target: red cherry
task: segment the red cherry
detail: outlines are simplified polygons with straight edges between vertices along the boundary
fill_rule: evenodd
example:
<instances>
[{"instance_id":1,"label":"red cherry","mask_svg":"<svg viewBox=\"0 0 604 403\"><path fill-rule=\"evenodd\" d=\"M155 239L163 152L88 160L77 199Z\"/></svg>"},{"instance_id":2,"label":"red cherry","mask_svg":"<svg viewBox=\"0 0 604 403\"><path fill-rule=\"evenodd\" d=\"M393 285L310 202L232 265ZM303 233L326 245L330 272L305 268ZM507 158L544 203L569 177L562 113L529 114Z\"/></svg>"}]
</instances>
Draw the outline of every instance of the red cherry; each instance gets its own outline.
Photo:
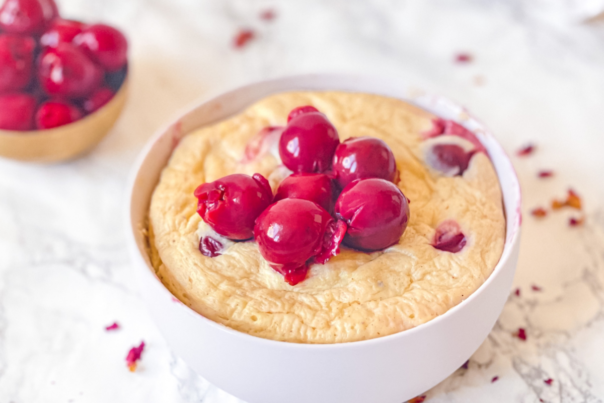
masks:
<instances>
[{"instance_id":1,"label":"red cherry","mask_svg":"<svg viewBox=\"0 0 604 403\"><path fill-rule=\"evenodd\" d=\"M40 38L40 44L44 47L56 48L60 43L71 43L76 36L83 31L85 24L77 21L57 18L53 21L49 27Z\"/></svg>"},{"instance_id":2,"label":"red cherry","mask_svg":"<svg viewBox=\"0 0 604 403\"><path fill-rule=\"evenodd\" d=\"M257 218L254 230L254 235L261 254L275 270L285 275L288 282L292 285L304 279L309 259L313 258L320 263L325 263L330 257L339 254L339 246L346 230L345 224L340 221L336 222L328 212L314 202L300 199L284 199L271 205Z\"/></svg>"},{"instance_id":3,"label":"red cherry","mask_svg":"<svg viewBox=\"0 0 604 403\"><path fill-rule=\"evenodd\" d=\"M323 174L303 173L293 174L284 179L279 186L274 200L275 202L286 198L301 199L312 201L324 208L328 212L332 212L333 196L332 181L327 175Z\"/></svg>"},{"instance_id":4,"label":"red cherry","mask_svg":"<svg viewBox=\"0 0 604 403\"><path fill-rule=\"evenodd\" d=\"M21 90L29 84L32 78L35 43L34 39L30 37L25 37L9 34L2 34L0 37L0 92L13 91Z\"/></svg>"},{"instance_id":5,"label":"red cherry","mask_svg":"<svg viewBox=\"0 0 604 403\"><path fill-rule=\"evenodd\" d=\"M38 76L41 87L47 94L52 95L73 98L86 96L90 94L100 85L102 78L102 71L77 48L70 44L59 44L57 48L49 48L42 54L38 62Z\"/></svg>"},{"instance_id":6,"label":"red cherry","mask_svg":"<svg viewBox=\"0 0 604 403\"><path fill-rule=\"evenodd\" d=\"M195 191L194 195L198 198L198 212L202 219L219 234L234 240L246 240L253 236L254 223L257 217L271 204L273 197L269 183L261 174L255 174L251 177L243 174L232 174L213 182L200 185Z\"/></svg>"},{"instance_id":7,"label":"red cherry","mask_svg":"<svg viewBox=\"0 0 604 403\"><path fill-rule=\"evenodd\" d=\"M54 0L6 0L0 8L0 28L9 33L22 34L37 34L43 31L51 20L59 16L57 7Z\"/></svg>"},{"instance_id":8,"label":"red cherry","mask_svg":"<svg viewBox=\"0 0 604 403\"><path fill-rule=\"evenodd\" d=\"M289 122L294 118L301 115L308 113L315 112L320 112L314 107L309 105L307 106L301 106L293 109L289 114L287 120Z\"/></svg>"},{"instance_id":9,"label":"red cherry","mask_svg":"<svg viewBox=\"0 0 604 403\"><path fill-rule=\"evenodd\" d=\"M199 245L199 249L201 253L205 256L210 257L215 257L221 255L223 250L223 244L219 241L209 236L205 236L200 239Z\"/></svg>"},{"instance_id":10,"label":"red cherry","mask_svg":"<svg viewBox=\"0 0 604 403\"><path fill-rule=\"evenodd\" d=\"M82 105L85 112L89 114L99 109L106 104L113 98L114 94L112 90L106 87L101 87L94 92L87 98L83 101Z\"/></svg>"},{"instance_id":11,"label":"red cherry","mask_svg":"<svg viewBox=\"0 0 604 403\"><path fill-rule=\"evenodd\" d=\"M77 45L93 60L110 72L119 70L126 64L127 58L128 43L125 37L119 30L104 24L97 24L86 27L80 34L75 37L74 42Z\"/></svg>"},{"instance_id":12,"label":"red cherry","mask_svg":"<svg viewBox=\"0 0 604 403\"><path fill-rule=\"evenodd\" d=\"M336 216L348 223L348 230L344 241L345 245L358 249L368 251L382 250L397 243L405 230L408 222L410 213L407 199L396 185L383 179L371 178L351 182L342 192L338 198L335 206Z\"/></svg>"},{"instance_id":13,"label":"red cherry","mask_svg":"<svg viewBox=\"0 0 604 403\"><path fill-rule=\"evenodd\" d=\"M24 131L33 130L34 113L36 106L36 99L31 95L24 93L13 93L0 96L0 129L5 130L11 130Z\"/></svg>"},{"instance_id":14,"label":"red cherry","mask_svg":"<svg viewBox=\"0 0 604 403\"><path fill-rule=\"evenodd\" d=\"M333 168L337 182L342 189L355 179L380 178L393 182L396 176L396 162L393 153L387 144L383 141L379 139L370 137L360 137L358 138L350 138L346 140L338 146L335 152L333 160Z\"/></svg>"},{"instance_id":15,"label":"red cherry","mask_svg":"<svg viewBox=\"0 0 604 403\"><path fill-rule=\"evenodd\" d=\"M451 176L462 175L467 168L472 157L475 153L475 150L468 152L458 145L454 144L435 144L427 156L427 160L428 164L437 170Z\"/></svg>"},{"instance_id":16,"label":"red cherry","mask_svg":"<svg viewBox=\"0 0 604 403\"><path fill-rule=\"evenodd\" d=\"M434 248L451 253L456 253L461 251L466 244L466 240L465 236L461 231L459 224L453 220L446 220L439 224L436 230L433 242Z\"/></svg>"},{"instance_id":17,"label":"red cherry","mask_svg":"<svg viewBox=\"0 0 604 403\"><path fill-rule=\"evenodd\" d=\"M36 128L40 130L49 129L68 124L81 119L83 113L75 106L67 102L59 101L47 101L40 105L35 115Z\"/></svg>"},{"instance_id":18,"label":"red cherry","mask_svg":"<svg viewBox=\"0 0 604 403\"><path fill-rule=\"evenodd\" d=\"M297 173L302 172L324 172L330 168L334 152L339 143L338 133L334 127L322 113L316 112L307 112L296 116L289 121L281 136L279 144L279 153L284 165L291 170Z\"/></svg>"}]
</instances>

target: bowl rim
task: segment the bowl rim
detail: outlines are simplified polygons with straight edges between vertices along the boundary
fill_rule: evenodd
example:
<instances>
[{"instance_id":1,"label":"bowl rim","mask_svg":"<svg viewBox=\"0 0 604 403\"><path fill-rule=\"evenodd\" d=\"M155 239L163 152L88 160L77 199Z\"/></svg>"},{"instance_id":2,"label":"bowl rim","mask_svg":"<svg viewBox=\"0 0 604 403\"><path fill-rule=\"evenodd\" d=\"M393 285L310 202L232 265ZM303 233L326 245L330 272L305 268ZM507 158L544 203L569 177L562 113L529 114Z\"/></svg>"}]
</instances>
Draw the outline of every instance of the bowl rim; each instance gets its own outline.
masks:
<instances>
[{"instance_id":1,"label":"bowl rim","mask_svg":"<svg viewBox=\"0 0 604 403\"><path fill-rule=\"evenodd\" d=\"M162 291L177 301L182 308L196 320L201 320L206 324L245 341L279 349L312 350L326 350L337 349L342 350L362 348L384 343L392 342L437 325L467 305L488 287L502 270L512 255L514 247L519 240L522 217L521 209L522 193L517 173L507 154L488 128L463 106L447 97L426 92L411 86L397 78L354 74L324 73L326 74L308 74L284 76L272 79L255 81L241 86L237 86L205 96L183 109L151 136L139 153L130 171L127 183L128 194L126 207L127 243L136 251L133 257L135 266L140 264L146 266L145 274L152 276ZM144 259L136 241L136 229L132 217L132 205L135 186L140 170L154 146L182 118L204 105L215 101L230 94L251 89L260 85L289 87L289 89L270 90L271 94L290 91L321 91L314 89L304 89L304 82L320 78L333 78L337 83L340 79L379 82L389 82L415 89L421 96L425 96L448 105L467 118L462 121L458 118L454 119L457 123L465 127L472 123L481 129L478 138L482 144L488 138L500 154L506 170L511 173L513 187L507 189L501 188L502 194L518 195L510 209L515 212L514 216L506 218L506 228L509 220L513 220L511 234L506 233L503 252L497 264L487 279L467 298L444 313L418 326L392 334L371 339L347 342L318 344L281 341L263 338L236 330L205 317L178 300L165 286ZM409 103L423 110L428 110L410 98L398 97L373 92L373 94L394 97ZM337 84L331 89L324 89L323 91L363 92L371 94L372 92L339 89ZM263 96L247 104L240 110L218 120L223 120L238 113L264 97ZM297 81L301 84L286 84ZM199 128L198 127L184 134L185 135ZM471 129L474 133L477 129Z\"/></svg>"},{"instance_id":2,"label":"bowl rim","mask_svg":"<svg viewBox=\"0 0 604 403\"><path fill-rule=\"evenodd\" d=\"M16 130L8 130L0 129L0 136L20 138L21 137L25 137L29 138L39 136L46 136L49 134L55 134L69 127L70 128L76 125L84 125L97 116L104 110L108 108L112 103L117 101L119 95L128 90L129 84L130 70L129 65L126 65L126 73L120 86L109 101L98 109L91 113L77 120L64 125L59 126L49 129L20 131Z\"/></svg>"}]
</instances>

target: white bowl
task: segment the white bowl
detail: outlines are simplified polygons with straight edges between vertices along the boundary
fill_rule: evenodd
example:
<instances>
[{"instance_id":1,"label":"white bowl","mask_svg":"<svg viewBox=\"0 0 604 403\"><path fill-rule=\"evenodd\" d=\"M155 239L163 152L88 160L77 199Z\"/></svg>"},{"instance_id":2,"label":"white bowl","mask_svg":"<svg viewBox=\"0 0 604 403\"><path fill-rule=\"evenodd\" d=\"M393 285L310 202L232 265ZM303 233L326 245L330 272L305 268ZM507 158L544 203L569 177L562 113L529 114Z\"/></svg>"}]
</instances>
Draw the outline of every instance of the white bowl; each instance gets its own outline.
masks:
<instances>
[{"instance_id":1,"label":"white bowl","mask_svg":"<svg viewBox=\"0 0 604 403\"><path fill-rule=\"evenodd\" d=\"M251 403L369 403L400 403L423 393L443 380L462 365L478 348L490 332L501 312L510 292L519 252L520 206L521 195L518 180L511 163L500 146L483 125L471 117L463 108L441 97L429 95L392 80L340 75L309 75L261 82L236 89L202 103L184 115L175 123L156 134L143 151L133 173L129 206L128 241L141 292L151 314L170 347L200 375L218 387L239 398ZM274 93L294 90L337 90L372 93L398 98L415 104L444 118L455 120L475 132L490 154L502 186L507 222L507 234L503 254L493 273L481 287L467 299L444 314L421 326L389 336L365 341L325 345L299 344L267 340L236 331L203 317L175 299L154 274L147 255L147 240L144 233L150 198L160 175L179 139L193 130L229 117L255 102Z\"/></svg>"}]
</instances>

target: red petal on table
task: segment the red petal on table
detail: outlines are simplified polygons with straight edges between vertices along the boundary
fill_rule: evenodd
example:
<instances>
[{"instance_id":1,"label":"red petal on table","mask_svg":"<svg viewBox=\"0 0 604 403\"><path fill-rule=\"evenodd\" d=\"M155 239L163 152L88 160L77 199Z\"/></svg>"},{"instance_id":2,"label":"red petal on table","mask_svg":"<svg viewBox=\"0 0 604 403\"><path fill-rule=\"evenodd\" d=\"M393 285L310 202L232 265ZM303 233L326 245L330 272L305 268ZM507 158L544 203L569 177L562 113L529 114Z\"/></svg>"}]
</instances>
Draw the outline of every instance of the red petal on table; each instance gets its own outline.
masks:
<instances>
[{"instance_id":1,"label":"red petal on table","mask_svg":"<svg viewBox=\"0 0 604 403\"><path fill-rule=\"evenodd\" d=\"M536 285L532 285L531 288L533 291L537 291L538 292L542 291L542 288Z\"/></svg>"},{"instance_id":2,"label":"red petal on table","mask_svg":"<svg viewBox=\"0 0 604 403\"><path fill-rule=\"evenodd\" d=\"M515 289L514 294L518 297L522 296L521 295L521 291L520 288L516 288L516 291Z\"/></svg>"},{"instance_id":3,"label":"red petal on table","mask_svg":"<svg viewBox=\"0 0 604 403\"><path fill-rule=\"evenodd\" d=\"M571 217L569 220L569 225L573 227L582 225L584 223L585 219L584 217L578 218Z\"/></svg>"},{"instance_id":4,"label":"red petal on table","mask_svg":"<svg viewBox=\"0 0 604 403\"><path fill-rule=\"evenodd\" d=\"M531 154L535 151L535 147L533 144L529 144L517 151L517 155L520 156L527 156Z\"/></svg>"},{"instance_id":5,"label":"red petal on table","mask_svg":"<svg viewBox=\"0 0 604 403\"><path fill-rule=\"evenodd\" d=\"M120 325L116 322L114 322L114 323L110 325L105 327L105 330L108 331L118 330L120 327Z\"/></svg>"},{"instance_id":6,"label":"red petal on table","mask_svg":"<svg viewBox=\"0 0 604 403\"><path fill-rule=\"evenodd\" d=\"M537 208L536 208L531 211L531 215L535 216L533 217L537 217L541 218L547 216L547 211L543 208L539 207Z\"/></svg>"},{"instance_id":7,"label":"red petal on table","mask_svg":"<svg viewBox=\"0 0 604 403\"><path fill-rule=\"evenodd\" d=\"M549 379L544 380L544 383L548 385L549 386L551 386L553 382L553 379L549 378Z\"/></svg>"},{"instance_id":8,"label":"red petal on table","mask_svg":"<svg viewBox=\"0 0 604 403\"><path fill-rule=\"evenodd\" d=\"M513 333L514 336L524 341L526 341L527 338L525 329L524 328L520 328L516 331L518 332Z\"/></svg>"},{"instance_id":9,"label":"red petal on table","mask_svg":"<svg viewBox=\"0 0 604 403\"><path fill-rule=\"evenodd\" d=\"M141 341L141 344L137 347L133 347L130 349L126 358L126 363L130 371L132 372L136 371L137 363L141 358L142 353L144 349L145 345L144 341Z\"/></svg>"},{"instance_id":10,"label":"red petal on table","mask_svg":"<svg viewBox=\"0 0 604 403\"><path fill-rule=\"evenodd\" d=\"M260 19L264 21L271 21L275 19L276 15L275 11L271 9L266 9L260 13Z\"/></svg>"},{"instance_id":11,"label":"red petal on table","mask_svg":"<svg viewBox=\"0 0 604 403\"><path fill-rule=\"evenodd\" d=\"M496 376L491 379L491 383L492 383L496 382L499 378L500 377Z\"/></svg>"},{"instance_id":12,"label":"red petal on table","mask_svg":"<svg viewBox=\"0 0 604 403\"><path fill-rule=\"evenodd\" d=\"M470 368L469 367L469 360L467 360L461 367L461 368L466 369Z\"/></svg>"},{"instance_id":13,"label":"red petal on table","mask_svg":"<svg viewBox=\"0 0 604 403\"><path fill-rule=\"evenodd\" d=\"M233 46L236 48L241 48L245 47L248 43L256 37L256 35L254 31L250 29L240 29L238 33L236 35L233 41Z\"/></svg>"},{"instance_id":14,"label":"red petal on table","mask_svg":"<svg viewBox=\"0 0 604 403\"><path fill-rule=\"evenodd\" d=\"M426 400L426 396L424 395L420 395L422 396L418 396L409 400L408 403L422 403Z\"/></svg>"},{"instance_id":15,"label":"red petal on table","mask_svg":"<svg viewBox=\"0 0 604 403\"><path fill-rule=\"evenodd\" d=\"M469 63L473 61L473 56L470 54L465 52L461 52L455 55L455 62L461 64L465 64Z\"/></svg>"},{"instance_id":16,"label":"red petal on table","mask_svg":"<svg viewBox=\"0 0 604 403\"><path fill-rule=\"evenodd\" d=\"M539 178L548 178L553 176L554 174L555 173L551 170L543 170L539 172L538 175Z\"/></svg>"}]
</instances>

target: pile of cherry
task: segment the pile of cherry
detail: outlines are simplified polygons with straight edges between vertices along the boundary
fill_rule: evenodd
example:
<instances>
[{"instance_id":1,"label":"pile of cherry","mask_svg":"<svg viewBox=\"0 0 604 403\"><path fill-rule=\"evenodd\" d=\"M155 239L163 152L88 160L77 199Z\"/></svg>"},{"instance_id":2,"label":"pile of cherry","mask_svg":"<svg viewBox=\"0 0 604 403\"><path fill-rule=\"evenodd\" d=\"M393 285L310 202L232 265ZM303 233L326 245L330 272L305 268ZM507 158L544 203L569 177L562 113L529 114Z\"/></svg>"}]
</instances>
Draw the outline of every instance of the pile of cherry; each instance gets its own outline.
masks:
<instances>
[{"instance_id":1,"label":"pile of cherry","mask_svg":"<svg viewBox=\"0 0 604 403\"><path fill-rule=\"evenodd\" d=\"M393 153L386 143L379 139L370 137L350 138L340 144L338 132L325 116L312 106L302 106L291 111L279 141L279 151L282 163L294 173L282 180L274 197L267 179L260 175L233 174L200 186L194 191L198 201L198 212L204 221L217 233L229 239L239 241L254 238L262 255L275 270L283 274L288 284L295 285L306 278L309 263L324 263L339 253L340 243L355 249L371 252L384 249L398 243L406 228L409 217L408 200L394 183L398 173ZM221 254L223 247L220 241L209 236L203 236L200 240L199 249L205 256L214 257Z\"/></svg>"},{"instance_id":2,"label":"pile of cherry","mask_svg":"<svg viewBox=\"0 0 604 403\"><path fill-rule=\"evenodd\" d=\"M54 0L5 0L0 9L0 129L21 131L49 129L71 123L97 110L108 102L119 88L124 80L127 66L127 41L123 34L115 28L102 24L87 25L77 21L61 19Z\"/></svg>"}]
</instances>

